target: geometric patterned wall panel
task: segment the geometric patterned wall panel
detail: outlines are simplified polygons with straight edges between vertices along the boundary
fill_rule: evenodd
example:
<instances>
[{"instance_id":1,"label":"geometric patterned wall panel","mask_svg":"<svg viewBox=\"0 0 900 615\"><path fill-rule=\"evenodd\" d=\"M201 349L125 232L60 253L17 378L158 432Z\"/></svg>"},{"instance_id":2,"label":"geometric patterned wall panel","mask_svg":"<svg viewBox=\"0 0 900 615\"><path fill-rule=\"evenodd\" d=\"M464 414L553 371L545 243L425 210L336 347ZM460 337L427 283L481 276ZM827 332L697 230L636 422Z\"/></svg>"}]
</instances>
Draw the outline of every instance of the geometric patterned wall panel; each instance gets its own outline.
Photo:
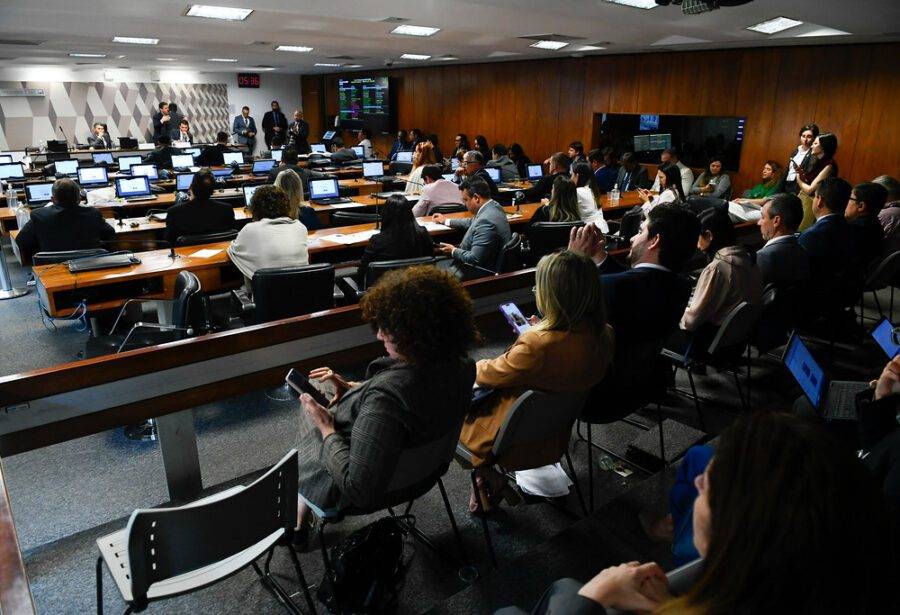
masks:
<instances>
[{"instance_id":1,"label":"geometric patterned wall panel","mask_svg":"<svg viewBox=\"0 0 900 615\"><path fill-rule=\"evenodd\" d=\"M42 88L46 95L42 97L0 97L0 150L15 150L30 146L39 146L48 140L62 138L64 132L70 141L86 142L95 121L106 123L115 144L120 136L133 137L145 142L152 137L152 116L158 110L158 101L176 102L180 112L189 119L195 141L214 142L216 133L223 130L230 133L227 84L190 84L107 82L22 82L0 81L0 89Z\"/></svg>"}]
</instances>

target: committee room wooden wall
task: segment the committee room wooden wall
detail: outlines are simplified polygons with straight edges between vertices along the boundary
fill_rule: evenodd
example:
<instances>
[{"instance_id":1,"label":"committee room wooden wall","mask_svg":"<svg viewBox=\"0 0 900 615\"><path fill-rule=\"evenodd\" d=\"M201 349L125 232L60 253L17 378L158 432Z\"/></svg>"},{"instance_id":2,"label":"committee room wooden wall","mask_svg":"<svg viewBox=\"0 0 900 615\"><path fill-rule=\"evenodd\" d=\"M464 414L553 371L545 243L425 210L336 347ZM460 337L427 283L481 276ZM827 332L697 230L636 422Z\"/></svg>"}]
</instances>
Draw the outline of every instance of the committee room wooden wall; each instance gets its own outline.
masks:
<instances>
[{"instance_id":1,"label":"committee room wooden wall","mask_svg":"<svg viewBox=\"0 0 900 615\"><path fill-rule=\"evenodd\" d=\"M444 153L448 156L455 133L484 134L490 143L518 141L533 160L541 160L576 139L590 146L593 114L601 112L747 116L747 130L736 184L739 191L757 182L763 162L770 157L784 163L796 144L799 126L811 120L840 139L837 158L842 176L855 183L882 174L900 176L900 44L871 44L766 48L656 53L412 68L340 74L389 75L396 90L398 127L416 127L438 135ZM306 112L315 139L321 132L324 115L333 116L338 111L337 74L302 77L304 106L313 104L316 113ZM389 138L375 139L376 146L389 147Z\"/></svg>"}]
</instances>

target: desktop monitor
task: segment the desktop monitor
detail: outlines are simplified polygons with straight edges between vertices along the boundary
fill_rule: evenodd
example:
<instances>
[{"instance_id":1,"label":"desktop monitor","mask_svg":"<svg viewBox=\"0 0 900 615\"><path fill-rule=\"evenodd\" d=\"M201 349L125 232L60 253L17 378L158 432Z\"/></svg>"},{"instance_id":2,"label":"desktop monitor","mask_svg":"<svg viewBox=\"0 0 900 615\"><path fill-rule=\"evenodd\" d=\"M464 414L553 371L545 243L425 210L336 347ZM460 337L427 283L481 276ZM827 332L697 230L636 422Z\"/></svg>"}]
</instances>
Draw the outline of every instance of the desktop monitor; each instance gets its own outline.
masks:
<instances>
[{"instance_id":1,"label":"desktop monitor","mask_svg":"<svg viewBox=\"0 0 900 615\"><path fill-rule=\"evenodd\" d=\"M249 208L250 206L252 196L255 191L259 188L266 184L258 184L260 185L244 186L243 191L245 199L245 207Z\"/></svg>"},{"instance_id":2,"label":"desktop monitor","mask_svg":"<svg viewBox=\"0 0 900 615\"><path fill-rule=\"evenodd\" d=\"M212 169L211 172L215 178L226 178L232 176L234 172L232 168L221 168L217 169Z\"/></svg>"},{"instance_id":3,"label":"desktop monitor","mask_svg":"<svg viewBox=\"0 0 900 615\"><path fill-rule=\"evenodd\" d=\"M338 179L323 179L321 180L313 180L309 182L310 190L310 200L316 200L326 198L334 198L339 196Z\"/></svg>"},{"instance_id":4,"label":"desktop monitor","mask_svg":"<svg viewBox=\"0 0 900 615\"><path fill-rule=\"evenodd\" d=\"M254 162L251 171L252 174L257 175L268 174L275 167L276 161L273 159L260 159L255 161Z\"/></svg>"},{"instance_id":5,"label":"desktop monitor","mask_svg":"<svg viewBox=\"0 0 900 615\"><path fill-rule=\"evenodd\" d=\"M131 172L133 176L145 176L152 181L156 181L159 179L156 164L141 164L139 165L132 165Z\"/></svg>"},{"instance_id":6,"label":"desktop monitor","mask_svg":"<svg viewBox=\"0 0 900 615\"><path fill-rule=\"evenodd\" d=\"M137 176L128 178L116 178L116 195L120 198L127 198L151 195L151 191L149 179L145 176Z\"/></svg>"},{"instance_id":7,"label":"desktop monitor","mask_svg":"<svg viewBox=\"0 0 900 615\"><path fill-rule=\"evenodd\" d=\"M0 164L9 163L14 163L12 155L0 154Z\"/></svg>"},{"instance_id":8,"label":"desktop monitor","mask_svg":"<svg viewBox=\"0 0 900 615\"><path fill-rule=\"evenodd\" d=\"M459 159L455 157L450 159L451 166L451 170L455 170L459 167L461 163Z\"/></svg>"},{"instance_id":9,"label":"desktop monitor","mask_svg":"<svg viewBox=\"0 0 900 615\"><path fill-rule=\"evenodd\" d=\"M172 155L171 159L173 168L187 168L193 166L193 156L190 154L184 154L180 155Z\"/></svg>"},{"instance_id":10,"label":"desktop monitor","mask_svg":"<svg viewBox=\"0 0 900 615\"><path fill-rule=\"evenodd\" d=\"M871 332L871 335L886 355L888 359L893 359L900 351L900 344L897 343L894 333L894 327L890 321L886 318L882 318Z\"/></svg>"},{"instance_id":11,"label":"desktop monitor","mask_svg":"<svg viewBox=\"0 0 900 615\"><path fill-rule=\"evenodd\" d=\"M195 158L201 155L201 148L197 147L190 147L186 148L181 149L183 150L184 154L188 154Z\"/></svg>"},{"instance_id":12,"label":"desktop monitor","mask_svg":"<svg viewBox=\"0 0 900 615\"><path fill-rule=\"evenodd\" d=\"M412 163L412 159L413 153L412 151L397 151L395 158L396 162L407 163Z\"/></svg>"},{"instance_id":13,"label":"desktop monitor","mask_svg":"<svg viewBox=\"0 0 900 615\"><path fill-rule=\"evenodd\" d=\"M783 358L783 362L797 382L813 407L818 408L823 397L825 380L823 371L799 336L794 332L789 342Z\"/></svg>"},{"instance_id":14,"label":"desktop monitor","mask_svg":"<svg viewBox=\"0 0 900 615\"><path fill-rule=\"evenodd\" d=\"M99 164L104 163L110 165L114 162L113 158L112 153L108 152L103 152L99 153L92 153L93 164Z\"/></svg>"},{"instance_id":15,"label":"desktop monitor","mask_svg":"<svg viewBox=\"0 0 900 615\"><path fill-rule=\"evenodd\" d=\"M280 163L282 159L283 153L283 149L274 149L270 151L270 152L272 159Z\"/></svg>"},{"instance_id":16,"label":"desktop monitor","mask_svg":"<svg viewBox=\"0 0 900 615\"><path fill-rule=\"evenodd\" d=\"M107 168L100 166L96 166L92 167L82 167L78 169L78 183L82 186L105 185L108 183L108 179Z\"/></svg>"},{"instance_id":17,"label":"desktop monitor","mask_svg":"<svg viewBox=\"0 0 900 615\"><path fill-rule=\"evenodd\" d=\"M324 144L319 143L317 144L313 144L311 145L311 149L312 153L315 153L324 154L327 152L326 148Z\"/></svg>"},{"instance_id":18,"label":"desktop monitor","mask_svg":"<svg viewBox=\"0 0 900 615\"><path fill-rule=\"evenodd\" d=\"M187 191L190 189L195 173L180 173L176 175L176 191Z\"/></svg>"},{"instance_id":19,"label":"desktop monitor","mask_svg":"<svg viewBox=\"0 0 900 615\"><path fill-rule=\"evenodd\" d=\"M25 178L24 168L23 163L19 162L17 163L6 163L0 164L0 179L7 180L17 180Z\"/></svg>"},{"instance_id":20,"label":"desktop monitor","mask_svg":"<svg viewBox=\"0 0 900 615\"><path fill-rule=\"evenodd\" d=\"M242 152L224 152L223 154L224 164L227 165L239 164L239 165L244 163L244 156Z\"/></svg>"},{"instance_id":21,"label":"desktop monitor","mask_svg":"<svg viewBox=\"0 0 900 615\"><path fill-rule=\"evenodd\" d=\"M77 174L79 163L78 159L71 159L67 160L62 160L54 163L56 174L60 174L69 176L73 176Z\"/></svg>"},{"instance_id":22,"label":"desktop monitor","mask_svg":"<svg viewBox=\"0 0 900 615\"><path fill-rule=\"evenodd\" d=\"M490 176L494 183L500 183L500 170L496 168L485 168L486 173Z\"/></svg>"},{"instance_id":23,"label":"desktop monitor","mask_svg":"<svg viewBox=\"0 0 900 615\"><path fill-rule=\"evenodd\" d=\"M333 130L329 130L323 134L323 140L329 140L333 139L336 133L337 132Z\"/></svg>"},{"instance_id":24,"label":"desktop monitor","mask_svg":"<svg viewBox=\"0 0 900 615\"><path fill-rule=\"evenodd\" d=\"M527 176L529 180L538 179L544 176L543 175L542 165L538 164L527 165Z\"/></svg>"},{"instance_id":25,"label":"desktop monitor","mask_svg":"<svg viewBox=\"0 0 900 615\"><path fill-rule=\"evenodd\" d=\"M49 203L52 199L52 189L54 182L41 182L25 184L25 194L27 203L31 205L39 205Z\"/></svg>"},{"instance_id":26,"label":"desktop monitor","mask_svg":"<svg viewBox=\"0 0 900 615\"><path fill-rule=\"evenodd\" d=\"M367 178L371 177L375 177L382 176L384 172L383 162L377 161L379 162L364 162L362 166L363 168L363 176Z\"/></svg>"},{"instance_id":27,"label":"desktop monitor","mask_svg":"<svg viewBox=\"0 0 900 615\"><path fill-rule=\"evenodd\" d=\"M132 165L138 165L142 163L142 158L139 156L122 156L117 159L120 171L126 172L129 171Z\"/></svg>"},{"instance_id":28,"label":"desktop monitor","mask_svg":"<svg viewBox=\"0 0 900 615\"><path fill-rule=\"evenodd\" d=\"M362 146L354 146L350 148L356 153L357 157L362 158L364 157L364 147Z\"/></svg>"},{"instance_id":29,"label":"desktop monitor","mask_svg":"<svg viewBox=\"0 0 900 615\"><path fill-rule=\"evenodd\" d=\"M139 146L136 138L128 137L119 137L119 145L121 149L132 149ZM151 142L151 150L153 145Z\"/></svg>"}]
</instances>

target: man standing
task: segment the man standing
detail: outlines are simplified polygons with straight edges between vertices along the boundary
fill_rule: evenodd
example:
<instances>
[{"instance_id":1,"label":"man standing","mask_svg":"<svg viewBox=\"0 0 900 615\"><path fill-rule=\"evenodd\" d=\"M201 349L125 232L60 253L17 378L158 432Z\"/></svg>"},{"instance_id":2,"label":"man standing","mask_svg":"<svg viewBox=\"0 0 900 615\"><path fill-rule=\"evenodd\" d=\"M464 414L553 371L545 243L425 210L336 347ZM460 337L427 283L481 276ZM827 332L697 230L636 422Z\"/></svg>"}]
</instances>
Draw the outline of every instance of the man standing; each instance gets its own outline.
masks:
<instances>
[{"instance_id":1,"label":"man standing","mask_svg":"<svg viewBox=\"0 0 900 615\"><path fill-rule=\"evenodd\" d=\"M271 101L271 111L265 113L262 122L262 128L264 132L264 138L267 148L271 149L272 140L275 135L279 136L283 139L288 127L286 118L280 109L280 104L276 101Z\"/></svg>"},{"instance_id":2,"label":"man standing","mask_svg":"<svg viewBox=\"0 0 900 615\"><path fill-rule=\"evenodd\" d=\"M158 111L152 118L154 130L153 135L154 143L161 135L170 135L171 118L170 114L169 103L164 101L158 104Z\"/></svg>"},{"instance_id":3,"label":"man standing","mask_svg":"<svg viewBox=\"0 0 900 615\"><path fill-rule=\"evenodd\" d=\"M88 139L88 144L91 149L108 149L112 147L112 142L104 124L98 122L93 124L93 134Z\"/></svg>"},{"instance_id":4,"label":"man standing","mask_svg":"<svg viewBox=\"0 0 900 615\"><path fill-rule=\"evenodd\" d=\"M236 138L237 143L247 145L249 150L249 154L252 156L255 150L255 139L257 132L255 121L250 115L250 111L248 106L243 106L240 114L234 118L232 131Z\"/></svg>"},{"instance_id":5,"label":"man standing","mask_svg":"<svg viewBox=\"0 0 900 615\"><path fill-rule=\"evenodd\" d=\"M308 142L309 130L309 124L304 120L302 111L298 109L293 112L293 121L289 126L287 146L292 147L296 150L298 154L307 154L311 152L311 148Z\"/></svg>"},{"instance_id":6,"label":"man standing","mask_svg":"<svg viewBox=\"0 0 900 615\"><path fill-rule=\"evenodd\" d=\"M180 130L181 121L185 119L185 115L178 111L178 106L173 102L169 102L169 111L170 121L169 123L170 131L169 135L172 141L176 141Z\"/></svg>"}]
</instances>

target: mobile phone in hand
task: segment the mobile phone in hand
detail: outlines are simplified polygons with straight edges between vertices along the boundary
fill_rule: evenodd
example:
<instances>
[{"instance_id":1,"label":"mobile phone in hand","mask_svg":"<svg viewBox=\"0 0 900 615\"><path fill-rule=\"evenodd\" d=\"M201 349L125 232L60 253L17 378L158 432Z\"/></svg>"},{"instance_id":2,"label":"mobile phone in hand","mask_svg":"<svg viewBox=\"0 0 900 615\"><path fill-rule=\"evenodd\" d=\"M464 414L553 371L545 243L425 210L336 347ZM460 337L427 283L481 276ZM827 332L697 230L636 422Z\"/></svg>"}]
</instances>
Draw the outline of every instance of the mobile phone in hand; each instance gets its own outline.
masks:
<instances>
[{"instance_id":1,"label":"mobile phone in hand","mask_svg":"<svg viewBox=\"0 0 900 615\"><path fill-rule=\"evenodd\" d=\"M515 303L509 302L500 305L500 309L507 321L512 327L515 332L520 335L531 328L531 326L518 307Z\"/></svg>"},{"instance_id":2,"label":"mobile phone in hand","mask_svg":"<svg viewBox=\"0 0 900 615\"><path fill-rule=\"evenodd\" d=\"M296 392L298 396L304 393L308 393L318 403L322 406L328 408L331 402L325 395L311 384L306 376L292 368L288 373L285 379L286 383Z\"/></svg>"}]
</instances>

